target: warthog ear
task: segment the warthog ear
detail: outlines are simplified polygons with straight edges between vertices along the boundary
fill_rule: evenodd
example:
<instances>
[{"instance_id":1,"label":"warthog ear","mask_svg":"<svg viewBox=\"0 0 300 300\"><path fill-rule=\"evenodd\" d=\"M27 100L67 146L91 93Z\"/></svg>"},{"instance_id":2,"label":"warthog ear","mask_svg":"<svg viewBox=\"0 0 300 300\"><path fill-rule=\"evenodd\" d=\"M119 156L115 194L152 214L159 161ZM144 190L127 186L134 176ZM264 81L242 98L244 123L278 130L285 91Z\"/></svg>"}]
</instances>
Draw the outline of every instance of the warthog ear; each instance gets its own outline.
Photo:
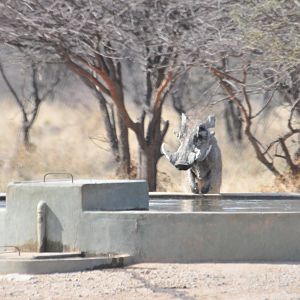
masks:
<instances>
[{"instance_id":1,"label":"warthog ear","mask_svg":"<svg viewBox=\"0 0 300 300\"><path fill-rule=\"evenodd\" d=\"M210 115L207 119L204 125L205 125L206 128L214 128L215 126L215 117L214 115Z\"/></svg>"}]
</instances>

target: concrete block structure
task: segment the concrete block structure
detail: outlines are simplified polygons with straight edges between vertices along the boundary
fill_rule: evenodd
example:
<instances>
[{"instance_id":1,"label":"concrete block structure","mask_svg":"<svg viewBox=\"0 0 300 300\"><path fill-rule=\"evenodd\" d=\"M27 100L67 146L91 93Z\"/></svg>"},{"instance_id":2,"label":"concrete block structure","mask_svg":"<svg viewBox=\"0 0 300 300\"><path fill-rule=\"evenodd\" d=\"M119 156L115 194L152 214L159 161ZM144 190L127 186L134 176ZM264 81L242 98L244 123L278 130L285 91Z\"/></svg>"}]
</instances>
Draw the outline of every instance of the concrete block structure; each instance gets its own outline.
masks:
<instances>
[{"instance_id":1,"label":"concrete block structure","mask_svg":"<svg viewBox=\"0 0 300 300\"><path fill-rule=\"evenodd\" d=\"M41 200L47 204L45 217L46 251L67 252L78 251L90 256L105 254L127 253L137 262L173 262L188 263L192 262L273 261L300 261L300 212L190 212L154 211L148 210L149 199L146 181L102 181L80 180L72 182L36 182L14 183L9 185L6 202L6 207L0 209L0 246L6 246L11 245L19 247L22 251L36 251L38 245L37 208Z\"/></svg>"},{"instance_id":2,"label":"concrete block structure","mask_svg":"<svg viewBox=\"0 0 300 300\"><path fill-rule=\"evenodd\" d=\"M41 201L46 202L46 251L76 251L84 248L89 251L96 252L94 248L89 247L82 247L81 242L92 244L87 239L94 234L94 230L98 230L97 226L101 226L97 219L100 218L100 223L103 224L103 218L94 214L96 220L90 219L89 214L93 212L123 210L121 211L134 210L148 210L149 201L147 185L146 181L106 180L97 181L93 180L80 180L72 182L68 181L30 182L19 182L13 183L8 186L6 201L6 208L0 209L0 246L13 245L18 247L23 251L36 251L37 247L37 207ZM107 230L100 227L99 236L103 236Z\"/></svg>"}]
</instances>

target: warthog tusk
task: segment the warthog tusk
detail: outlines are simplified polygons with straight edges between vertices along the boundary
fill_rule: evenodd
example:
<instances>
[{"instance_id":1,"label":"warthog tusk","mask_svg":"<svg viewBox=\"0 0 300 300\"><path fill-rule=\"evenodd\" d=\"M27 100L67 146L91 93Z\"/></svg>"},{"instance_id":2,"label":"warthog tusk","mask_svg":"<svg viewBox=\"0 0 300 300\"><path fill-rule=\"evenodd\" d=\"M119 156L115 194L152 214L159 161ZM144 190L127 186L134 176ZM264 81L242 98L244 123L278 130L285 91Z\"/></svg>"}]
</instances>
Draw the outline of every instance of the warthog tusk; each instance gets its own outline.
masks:
<instances>
[{"instance_id":1,"label":"warthog tusk","mask_svg":"<svg viewBox=\"0 0 300 300\"><path fill-rule=\"evenodd\" d=\"M208 156L212 148L212 146L211 144L206 152L204 159Z\"/></svg>"},{"instance_id":2,"label":"warthog tusk","mask_svg":"<svg viewBox=\"0 0 300 300\"><path fill-rule=\"evenodd\" d=\"M175 162L173 158L173 154L169 151L165 149L165 144L164 142L161 146L161 153L166 156L166 157L173 165Z\"/></svg>"},{"instance_id":3,"label":"warthog tusk","mask_svg":"<svg viewBox=\"0 0 300 300\"><path fill-rule=\"evenodd\" d=\"M190 154L189 152L188 159L188 164L191 165L195 162L196 158L196 154L192 152Z\"/></svg>"},{"instance_id":4,"label":"warthog tusk","mask_svg":"<svg viewBox=\"0 0 300 300\"><path fill-rule=\"evenodd\" d=\"M201 150L199 149L198 148L195 152L195 160L198 160L199 159L201 154Z\"/></svg>"}]
</instances>

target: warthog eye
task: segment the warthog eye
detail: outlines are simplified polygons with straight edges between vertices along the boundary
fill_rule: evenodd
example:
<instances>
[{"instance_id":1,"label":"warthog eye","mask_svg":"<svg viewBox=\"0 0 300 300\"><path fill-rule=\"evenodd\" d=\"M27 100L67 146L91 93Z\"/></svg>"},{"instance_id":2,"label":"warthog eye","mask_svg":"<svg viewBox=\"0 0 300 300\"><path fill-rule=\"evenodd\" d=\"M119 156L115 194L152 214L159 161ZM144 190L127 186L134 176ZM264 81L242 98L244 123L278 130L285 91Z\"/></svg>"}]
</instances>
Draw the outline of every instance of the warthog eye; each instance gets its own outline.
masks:
<instances>
[{"instance_id":1,"label":"warthog eye","mask_svg":"<svg viewBox=\"0 0 300 300\"><path fill-rule=\"evenodd\" d=\"M201 125L198 127L198 129L197 133L198 139L202 140L201 139L206 137L207 135L207 128L206 130L205 126Z\"/></svg>"},{"instance_id":2,"label":"warthog eye","mask_svg":"<svg viewBox=\"0 0 300 300\"><path fill-rule=\"evenodd\" d=\"M203 136L201 135L195 135L193 138L193 143L196 144L198 144L196 143L203 140Z\"/></svg>"}]
</instances>

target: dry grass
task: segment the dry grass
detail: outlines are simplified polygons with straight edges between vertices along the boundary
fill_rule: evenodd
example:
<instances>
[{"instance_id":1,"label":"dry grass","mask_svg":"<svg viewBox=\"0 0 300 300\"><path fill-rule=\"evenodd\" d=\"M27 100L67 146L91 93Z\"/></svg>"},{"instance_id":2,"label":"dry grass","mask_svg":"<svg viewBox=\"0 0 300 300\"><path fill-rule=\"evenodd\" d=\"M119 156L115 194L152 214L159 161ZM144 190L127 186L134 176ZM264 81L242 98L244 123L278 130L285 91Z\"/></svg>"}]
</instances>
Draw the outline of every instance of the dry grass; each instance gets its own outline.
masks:
<instances>
[{"instance_id":1,"label":"dry grass","mask_svg":"<svg viewBox=\"0 0 300 300\"><path fill-rule=\"evenodd\" d=\"M3 113L4 117L0 120L0 126L1 146L0 144L1 181L0 190L4 190L8 182L16 180L24 180L41 179L43 175L48 172L69 172L73 173L75 177L91 177L95 178L112 176L112 170L114 166L110 156L109 152L100 149L91 141L90 137L99 136L102 132L102 125L97 107L78 105L71 107L61 103L44 103L41 109L40 113L31 133L32 143L36 146L36 150L31 153L26 152L20 142L20 118L17 108L13 105L4 102L0 104L0 109Z\"/></svg>"},{"instance_id":2,"label":"dry grass","mask_svg":"<svg viewBox=\"0 0 300 300\"><path fill-rule=\"evenodd\" d=\"M89 138L105 136L102 120L96 103L69 105L57 102L43 103L40 113L31 133L32 142L36 145L36 150L31 153L26 152L20 142L20 115L17 108L11 101L1 101L0 106L1 116L0 123L0 191L4 191L9 181L41 179L46 172L71 172L77 178L112 178L116 177L114 170L116 166L109 151L104 150L108 145L101 143L96 144ZM232 147L228 142L224 132L224 125L218 121L216 133L222 150L224 166L222 192L255 192L272 186L274 178L255 158L252 149L246 145L242 148ZM159 191L181 191L181 173L169 164L163 157L159 162L158 187ZM177 126L179 119L172 110L166 108L164 118L170 120L171 126L166 139L170 148L176 147L176 141L172 132ZM135 137L131 133L130 142L135 154L136 146ZM136 153L132 158L136 160Z\"/></svg>"}]
</instances>

